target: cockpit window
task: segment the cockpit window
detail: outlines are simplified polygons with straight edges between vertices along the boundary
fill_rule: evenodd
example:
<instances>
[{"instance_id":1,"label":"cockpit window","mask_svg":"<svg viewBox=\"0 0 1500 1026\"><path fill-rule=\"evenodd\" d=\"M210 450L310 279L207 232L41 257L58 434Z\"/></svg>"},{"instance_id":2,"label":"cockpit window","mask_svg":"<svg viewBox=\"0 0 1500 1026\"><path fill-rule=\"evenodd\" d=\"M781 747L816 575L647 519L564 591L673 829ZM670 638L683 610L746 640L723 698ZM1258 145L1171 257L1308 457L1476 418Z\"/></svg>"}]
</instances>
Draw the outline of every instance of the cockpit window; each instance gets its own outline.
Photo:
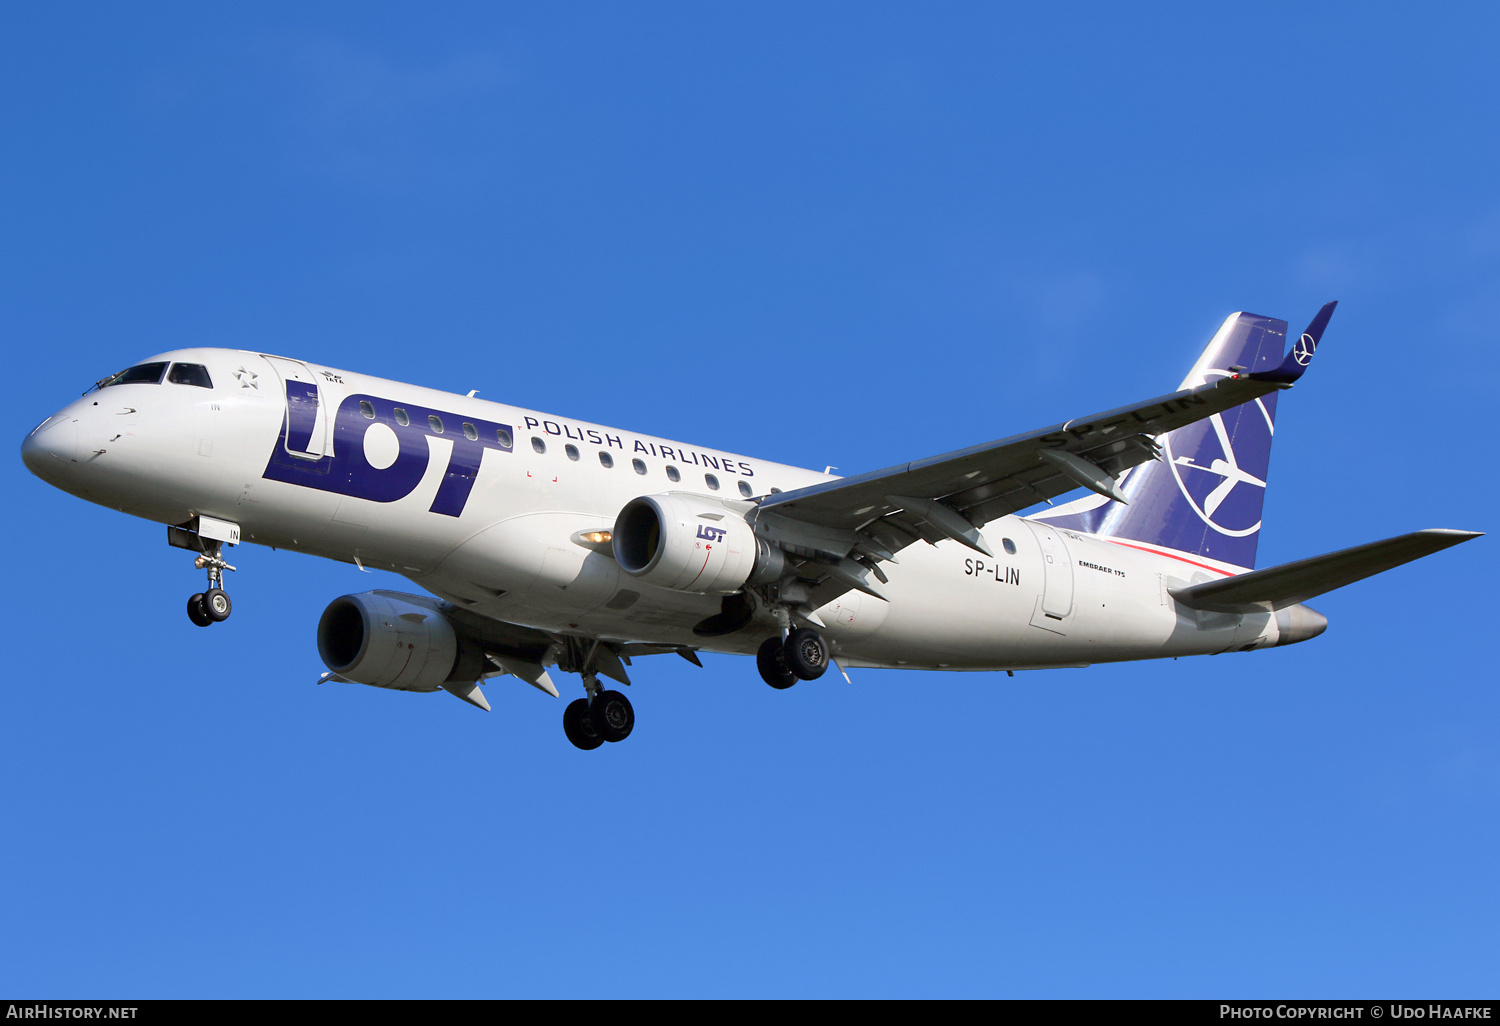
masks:
<instances>
[{"instance_id":1,"label":"cockpit window","mask_svg":"<svg viewBox=\"0 0 1500 1026\"><path fill-rule=\"evenodd\" d=\"M183 363L174 363L168 375L168 380L174 383L209 388L213 387L208 371L203 365Z\"/></svg>"},{"instance_id":2,"label":"cockpit window","mask_svg":"<svg viewBox=\"0 0 1500 1026\"><path fill-rule=\"evenodd\" d=\"M148 383L157 384L161 382L163 374L167 367L167 363L162 362L139 365L129 368L99 382L98 387L102 388L114 385L137 383Z\"/></svg>"}]
</instances>

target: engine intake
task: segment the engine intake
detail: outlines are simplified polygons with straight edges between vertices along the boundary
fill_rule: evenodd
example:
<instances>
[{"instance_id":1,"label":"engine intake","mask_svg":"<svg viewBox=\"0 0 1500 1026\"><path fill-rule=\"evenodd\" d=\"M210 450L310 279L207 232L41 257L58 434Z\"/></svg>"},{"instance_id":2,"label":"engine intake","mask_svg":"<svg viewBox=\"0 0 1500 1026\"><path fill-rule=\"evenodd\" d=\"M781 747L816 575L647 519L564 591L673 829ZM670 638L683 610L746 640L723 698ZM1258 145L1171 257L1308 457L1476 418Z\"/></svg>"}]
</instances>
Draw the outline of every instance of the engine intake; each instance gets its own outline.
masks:
<instances>
[{"instance_id":1,"label":"engine intake","mask_svg":"<svg viewBox=\"0 0 1500 1026\"><path fill-rule=\"evenodd\" d=\"M617 562L626 573L646 583L675 590L703 594L730 594L747 584L759 584L777 580L786 568L782 550L758 538L743 516L722 506L681 494L668 494L635 498L620 511L613 529L613 549Z\"/></svg>"},{"instance_id":2,"label":"engine intake","mask_svg":"<svg viewBox=\"0 0 1500 1026\"><path fill-rule=\"evenodd\" d=\"M447 618L438 609L436 603L426 604L421 597L381 591L342 596L325 608L317 630L318 652L328 669L346 679L371 686L408 691L434 691L454 678L464 647Z\"/></svg>"}]
</instances>

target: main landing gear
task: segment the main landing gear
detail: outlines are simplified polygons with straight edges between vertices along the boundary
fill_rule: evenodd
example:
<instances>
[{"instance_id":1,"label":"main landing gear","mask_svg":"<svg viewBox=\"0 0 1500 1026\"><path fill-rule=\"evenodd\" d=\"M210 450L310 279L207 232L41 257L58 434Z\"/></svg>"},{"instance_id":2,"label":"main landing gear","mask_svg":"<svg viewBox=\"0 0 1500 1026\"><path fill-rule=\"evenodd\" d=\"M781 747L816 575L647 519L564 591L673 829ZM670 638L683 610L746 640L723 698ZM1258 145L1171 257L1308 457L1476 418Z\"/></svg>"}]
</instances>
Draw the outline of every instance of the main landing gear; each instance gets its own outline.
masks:
<instances>
[{"instance_id":1,"label":"main landing gear","mask_svg":"<svg viewBox=\"0 0 1500 1026\"><path fill-rule=\"evenodd\" d=\"M584 676L584 685L589 697L575 700L565 708L563 720L564 731L569 741L576 747L583 750L592 750L607 742L620 742L630 735L634 724L634 711L629 701L620 691L602 690L596 676L589 674Z\"/></svg>"},{"instance_id":2,"label":"main landing gear","mask_svg":"<svg viewBox=\"0 0 1500 1026\"><path fill-rule=\"evenodd\" d=\"M789 688L800 680L813 680L822 676L829 665L829 649L825 640L818 631L808 628L796 628L787 632L785 636L768 638L761 646L757 654L757 667L766 683L777 690Z\"/></svg>"},{"instance_id":3,"label":"main landing gear","mask_svg":"<svg viewBox=\"0 0 1500 1026\"><path fill-rule=\"evenodd\" d=\"M236 569L223 560L221 543L209 541L206 545L207 551L197 557L194 564L197 568L207 570L209 587L203 592L192 595L187 602L187 614L194 624L205 627L226 620L232 612L232 602L222 586L223 571Z\"/></svg>"}]
</instances>

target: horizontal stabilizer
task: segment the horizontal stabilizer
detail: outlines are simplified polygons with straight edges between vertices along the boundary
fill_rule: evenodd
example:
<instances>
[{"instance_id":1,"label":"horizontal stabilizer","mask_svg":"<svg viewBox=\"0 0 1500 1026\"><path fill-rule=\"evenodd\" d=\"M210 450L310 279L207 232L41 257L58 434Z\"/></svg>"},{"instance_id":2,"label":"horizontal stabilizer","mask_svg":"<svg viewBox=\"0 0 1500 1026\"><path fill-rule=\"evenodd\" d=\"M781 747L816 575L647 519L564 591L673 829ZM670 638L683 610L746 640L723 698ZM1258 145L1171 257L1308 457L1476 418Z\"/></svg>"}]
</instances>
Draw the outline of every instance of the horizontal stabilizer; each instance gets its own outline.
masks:
<instances>
[{"instance_id":1,"label":"horizontal stabilizer","mask_svg":"<svg viewBox=\"0 0 1500 1026\"><path fill-rule=\"evenodd\" d=\"M1243 613L1282 609L1479 536L1481 532L1440 529L1429 529L1216 581L1173 589L1171 593L1178 602L1195 609L1222 612Z\"/></svg>"}]
</instances>

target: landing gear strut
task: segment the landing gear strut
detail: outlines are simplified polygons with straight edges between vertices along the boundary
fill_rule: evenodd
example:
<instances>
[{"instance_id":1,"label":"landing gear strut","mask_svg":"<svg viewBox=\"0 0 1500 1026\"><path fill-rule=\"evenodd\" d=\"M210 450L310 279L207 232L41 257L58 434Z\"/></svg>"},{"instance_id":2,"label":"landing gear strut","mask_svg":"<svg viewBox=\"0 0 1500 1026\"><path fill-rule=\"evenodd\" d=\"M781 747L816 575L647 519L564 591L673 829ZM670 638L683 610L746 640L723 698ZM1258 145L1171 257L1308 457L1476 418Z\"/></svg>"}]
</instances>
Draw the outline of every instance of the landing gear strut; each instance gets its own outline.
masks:
<instances>
[{"instance_id":1,"label":"landing gear strut","mask_svg":"<svg viewBox=\"0 0 1500 1026\"><path fill-rule=\"evenodd\" d=\"M822 676L829 665L829 647L819 632L810 628L798 628L789 631L785 638L773 637L763 642L757 654L757 666L763 679L773 688L784 689L791 687L799 680L813 680Z\"/></svg>"}]
</instances>

